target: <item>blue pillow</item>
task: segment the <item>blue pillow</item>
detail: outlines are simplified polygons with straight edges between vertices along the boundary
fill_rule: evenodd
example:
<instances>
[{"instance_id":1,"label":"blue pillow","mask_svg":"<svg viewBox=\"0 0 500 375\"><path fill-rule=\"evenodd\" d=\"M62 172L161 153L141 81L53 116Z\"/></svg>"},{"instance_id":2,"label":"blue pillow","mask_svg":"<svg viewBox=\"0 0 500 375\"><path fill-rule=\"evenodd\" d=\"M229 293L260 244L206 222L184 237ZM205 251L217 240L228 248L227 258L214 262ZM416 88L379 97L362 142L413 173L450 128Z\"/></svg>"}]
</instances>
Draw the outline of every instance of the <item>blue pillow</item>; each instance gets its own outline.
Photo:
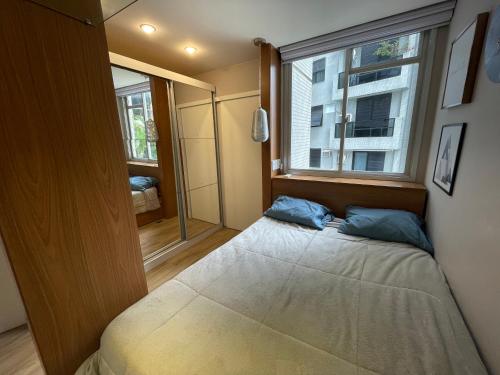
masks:
<instances>
[{"instance_id":1,"label":"blue pillow","mask_svg":"<svg viewBox=\"0 0 500 375\"><path fill-rule=\"evenodd\" d=\"M279 196L274 202L271 208L265 211L263 215L279 220L299 224L321 230L324 229L325 225L334 218L334 217L330 210L326 207L317 203L302 199L295 198L287 196Z\"/></svg>"},{"instance_id":2,"label":"blue pillow","mask_svg":"<svg viewBox=\"0 0 500 375\"><path fill-rule=\"evenodd\" d=\"M143 191L156 185L160 183L158 179L154 177L134 176L133 177L129 177L129 182L132 190L137 191Z\"/></svg>"},{"instance_id":3,"label":"blue pillow","mask_svg":"<svg viewBox=\"0 0 500 375\"><path fill-rule=\"evenodd\" d=\"M433 248L429 240L423 230L423 222L415 213L400 210L382 209L374 209L352 206L346 208L346 218L339 226L339 232L346 234L366 237L374 239L395 242L399 242L411 244L433 254Z\"/></svg>"}]
</instances>

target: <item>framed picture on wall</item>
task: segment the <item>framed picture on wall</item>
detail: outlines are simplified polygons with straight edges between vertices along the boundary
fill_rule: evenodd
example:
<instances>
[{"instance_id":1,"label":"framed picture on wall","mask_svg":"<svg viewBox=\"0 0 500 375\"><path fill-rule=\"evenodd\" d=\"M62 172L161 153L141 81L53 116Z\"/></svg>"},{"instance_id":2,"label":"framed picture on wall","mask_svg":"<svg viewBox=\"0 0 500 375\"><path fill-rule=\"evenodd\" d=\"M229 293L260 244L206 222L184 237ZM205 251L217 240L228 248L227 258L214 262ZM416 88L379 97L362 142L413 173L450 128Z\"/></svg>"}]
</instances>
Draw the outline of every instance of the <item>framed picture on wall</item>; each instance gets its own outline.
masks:
<instances>
[{"instance_id":1,"label":"framed picture on wall","mask_svg":"<svg viewBox=\"0 0 500 375\"><path fill-rule=\"evenodd\" d=\"M449 60L445 86L442 103L442 108L451 108L466 103L470 103L472 99L472 95L486 30L489 12L478 14L475 20L462 31L452 43Z\"/></svg>"},{"instance_id":2,"label":"framed picture on wall","mask_svg":"<svg viewBox=\"0 0 500 375\"><path fill-rule=\"evenodd\" d=\"M456 124L443 125L442 129L437 154L433 178L433 182L450 196L452 195L455 182L456 174L466 126L466 123L460 123Z\"/></svg>"}]
</instances>

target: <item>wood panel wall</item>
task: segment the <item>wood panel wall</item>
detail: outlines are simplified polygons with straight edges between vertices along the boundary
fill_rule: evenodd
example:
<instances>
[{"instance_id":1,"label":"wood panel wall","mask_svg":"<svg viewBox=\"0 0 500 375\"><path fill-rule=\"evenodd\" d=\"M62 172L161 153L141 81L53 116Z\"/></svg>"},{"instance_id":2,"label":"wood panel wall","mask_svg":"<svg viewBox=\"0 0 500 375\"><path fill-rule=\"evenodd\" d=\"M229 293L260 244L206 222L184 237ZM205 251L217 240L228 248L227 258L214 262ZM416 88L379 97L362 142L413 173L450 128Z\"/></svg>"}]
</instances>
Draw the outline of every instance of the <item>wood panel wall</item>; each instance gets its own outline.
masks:
<instances>
[{"instance_id":1,"label":"wood panel wall","mask_svg":"<svg viewBox=\"0 0 500 375\"><path fill-rule=\"evenodd\" d=\"M373 208L385 208L411 211L424 218L425 212L427 192L425 186L416 183L392 181L370 180L305 176L282 176L272 177L272 191L273 199L280 195L284 195L311 200L329 207L337 217L345 218L345 208L349 205L355 205Z\"/></svg>"},{"instance_id":2,"label":"wood panel wall","mask_svg":"<svg viewBox=\"0 0 500 375\"><path fill-rule=\"evenodd\" d=\"M127 162L128 171L130 175L147 176L157 177L160 181L159 189L161 205L160 209L136 215L137 223L139 227L160 219L176 217L178 215L173 150L167 84L166 80L160 77L150 76L153 111L158 132L159 138L157 143L158 161L158 165L131 161Z\"/></svg>"},{"instance_id":3,"label":"wood panel wall","mask_svg":"<svg viewBox=\"0 0 500 375\"><path fill-rule=\"evenodd\" d=\"M166 218L171 218L178 215L174 162L174 158L170 118L167 83L165 79L159 77L151 76L151 87L153 111L158 131L159 140L157 145L158 151L159 167L161 171L161 184L160 188L162 197L163 213Z\"/></svg>"},{"instance_id":4,"label":"wood panel wall","mask_svg":"<svg viewBox=\"0 0 500 375\"><path fill-rule=\"evenodd\" d=\"M272 160L280 159L281 135L280 123L281 119L281 58L278 50L270 44L263 44L260 51L261 55L261 85L260 90L262 108L266 110L268 115L270 138L267 142L262 143L262 183L263 211L271 206L272 202L271 178L279 174L279 171L272 171Z\"/></svg>"},{"instance_id":5,"label":"wood panel wall","mask_svg":"<svg viewBox=\"0 0 500 375\"><path fill-rule=\"evenodd\" d=\"M160 181L162 178L162 172L158 165L146 163L142 163L130 161L127 161L127 168L130 176L149 176L158 178Z\"/></svg>"},{"instance_id":6,"label":"wood panel wall","mask_svg":"<svg viewBox=\"0 0 500 375\"><path fill-rule=\"evenodd\" d=\"M0 2L0 43L2 47L0 98L2 109L0 113L0 229L26 309L34 338L47 374L72 374L84 359L97 349L102 331L113 318L147 293L147 289L132 204L105 36L104 26L89 26L28 1L10 0ZM98 6L98 0L85 0Z\"/></svg>"}]
</instances>

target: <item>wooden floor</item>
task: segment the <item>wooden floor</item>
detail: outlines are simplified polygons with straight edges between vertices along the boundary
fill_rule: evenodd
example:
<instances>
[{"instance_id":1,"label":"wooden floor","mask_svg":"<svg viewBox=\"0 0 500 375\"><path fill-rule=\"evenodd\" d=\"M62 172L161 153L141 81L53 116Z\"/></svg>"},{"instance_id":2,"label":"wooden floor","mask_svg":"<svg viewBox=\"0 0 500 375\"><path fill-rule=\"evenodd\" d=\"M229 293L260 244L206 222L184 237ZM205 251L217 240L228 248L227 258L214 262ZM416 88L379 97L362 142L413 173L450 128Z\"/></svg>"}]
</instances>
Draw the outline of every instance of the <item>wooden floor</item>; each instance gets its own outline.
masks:
<instances>
[{"instance_id":1,"label":"wooden floor","mask_svg":"<svg viewBox=\"0 0 500 375\"><path fill-rule=\"evenodd\" d=\"M0 374L5 375L41 375L45 373L38 358L31 334L26 324L1 334L0 337Z\"/></svg>"},{"instance_id":2,"label":"wooden floor","mask_svg":"<svg viewBox=\"0 0 500 375\"><path fill-rule=\"evenodd\" d=\"M227 228L223 228L200 242L185 250L169 259L165 262L154 268L146 273L147 282L149 291L153 290L165 282L169 280L188 267L241 232Z\"/></svg>"},{"instance_id":3,"label":"wooden floor","mask_svg":"<svg viewBox=\"0 0 500 375\"><path fill-rule=\"evenodd\" d=\"M147 256L163 247L181 240L180 227L178 217L172 217L174 218L164 219L139 227L139 236L143 257ZM195 219L188 219L187 224L187 228L188 238L193 237L215 226L214 224Z\"/></svg>"},{"instance_id":4,"label":"wooden floor","mask_svg":"<svg viewBox=\"0 0 500 375\"><path fill-rule=\"evenodd\" d=\"M43 375L44 371L38 358L31 334L27 326L25 325L0 334L0 375ZM149 292L155 289L160 285L174 277L180 272L208 254L238 234L240 232L235 230L224 228L211 235L197 244L187 249L171 258L166 262L151 270L146 273Z\"/></svg>"}]
</instances>

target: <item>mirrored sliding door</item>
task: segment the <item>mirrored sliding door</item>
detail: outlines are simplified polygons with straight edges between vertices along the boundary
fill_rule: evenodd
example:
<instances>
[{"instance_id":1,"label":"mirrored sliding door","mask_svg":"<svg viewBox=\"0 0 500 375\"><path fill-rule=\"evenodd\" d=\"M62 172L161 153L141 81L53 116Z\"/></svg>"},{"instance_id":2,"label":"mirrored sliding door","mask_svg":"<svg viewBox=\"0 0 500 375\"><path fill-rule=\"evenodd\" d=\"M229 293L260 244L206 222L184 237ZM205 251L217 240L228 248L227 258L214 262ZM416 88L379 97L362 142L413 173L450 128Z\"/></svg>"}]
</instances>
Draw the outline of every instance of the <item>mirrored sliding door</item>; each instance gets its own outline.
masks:
<instances>
[{"instance_id":1,"label":"mirrored sliding door","mask_svg":"<svg viewBox=\"0 0 500 375\"><path fill-rule=\"evenodd\" d=\"M170 114L168 108L168 93L167 80L114 66L112 72L125 152L127 159L127 166L131 191L132 202L136 219L143 258L147 259L182 240L182 233L177 204L174 157L170 123Z\"/></svg>"},{"instance_id":2,"label":"mirrored sliding door","mask_svg":"<svg viewBox=\"0 0 500 375\"><path fill-rule=\"evenodd\" d=\"M119 55L110 52L119 115L123 133L123 141L131 185L131 195L138 224L141 246L146 268L154 264L165 256L203 238L222 227L222 207L217 126L214 98L215 86Z\"/></svg>"}]
</instances>

